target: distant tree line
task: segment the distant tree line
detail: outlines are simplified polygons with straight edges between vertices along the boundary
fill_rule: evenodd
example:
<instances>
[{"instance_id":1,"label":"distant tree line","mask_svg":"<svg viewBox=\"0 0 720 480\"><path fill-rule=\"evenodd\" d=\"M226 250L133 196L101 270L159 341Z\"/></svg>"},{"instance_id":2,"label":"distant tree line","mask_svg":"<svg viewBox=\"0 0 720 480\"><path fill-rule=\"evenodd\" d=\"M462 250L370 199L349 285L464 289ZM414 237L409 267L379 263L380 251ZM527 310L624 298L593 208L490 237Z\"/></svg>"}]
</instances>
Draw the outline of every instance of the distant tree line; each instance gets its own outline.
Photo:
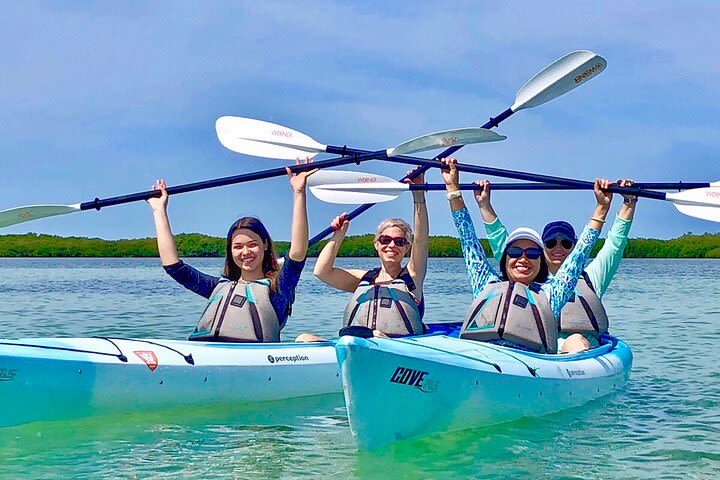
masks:
<instances>
[{"instance_id":1,"label":"distant tree line","mask_svg":"<svg viewBox=\"0 0 720 480\"><path fill-rule=\"evenodd\" d=\"M156 238L112 240L78 237L63 237L30 233L22 235L0 235L0 257L158 257ZM687 234L678 238L665 240L639 238L630 240L624 254L625 258L720 258L720 234L710 234L696 235ZM180 234L175 236L179 255L183 257L223 257L225 250L225 239L198 234ZM339 252L339 256L352 257L364 257L375 256L371 234L357 236L350 236L346 238ZM431 257L462 257L459 239L449 236L432 236L430 240L429 250ZM284 255L289 246L289 242L274 242L279 255ZM324 241L310 248L308 256L317 256L324 245ZM486 253L491 254L486 241L481 240ZM602 238L595 247L593 255L602 247Z\"/></svg>"}]
</instances>

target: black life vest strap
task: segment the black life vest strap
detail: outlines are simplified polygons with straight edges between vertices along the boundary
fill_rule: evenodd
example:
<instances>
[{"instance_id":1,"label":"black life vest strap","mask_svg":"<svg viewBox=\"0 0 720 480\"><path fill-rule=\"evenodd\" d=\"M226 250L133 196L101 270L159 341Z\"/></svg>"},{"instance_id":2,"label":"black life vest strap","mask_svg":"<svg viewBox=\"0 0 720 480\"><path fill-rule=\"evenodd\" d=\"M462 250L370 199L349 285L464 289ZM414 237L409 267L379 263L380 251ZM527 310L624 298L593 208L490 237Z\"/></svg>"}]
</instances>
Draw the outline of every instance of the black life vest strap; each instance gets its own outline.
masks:
<instances>
[{"instance_id":1,"label":"black life vest strap","mask_svg":"<svg viewBox=\"0 0 720 480\"><path fill-rule=\"evenodd\" d=\"M376 279L379 275L381 268L376 268L374 269L368 270L363 276L360 281L361 282L366 282L372 284L374 283Z\"/></svg>"},{"instance_id":2,"label":"black life vest strap","mask_svg":"<svg viewBox=\"0 0 720 480\"><path fill-rule=\"evenodd\" d=\"M250 301L250 298L248 298L248 307L249 311L253 324L254 332L256 336L257 341L261 342L264 340L262 326L258 310L254 302Z\"/></svg>"},{"instance_id":3,"label":"black life vest strap","mask_svg":"<svg viewBox=\"0 0 720 480\"><path fill-rule=\"evenodd\" d=\"M347 327L351 326L354 319L360 306L360 303L356 303L348 319L348 322L346 326Z\"/></svg>"},{"instance_id":4,"label":"black life vest strap","mask_svg":"<svg viewBox=\"0 0 720 480\"><path fill-rule=\"evenodd\" d=\"M378 297L380 287L377 285L373 286L374 292L374 297L372 303L372 318L371 329L374 331L377 327L377 317L378 307L380 300Z\"/></svg>"},{"instance_id":5,"label":"black life vest strap","mask_svg":"<svg viewBox=\"0 0 720 480\"><path fill-rule=\"evenodd\" d=\"M513 291L514 289L515 282L509 282L506 294L506 296L504 300L503 309L499 326L498 327L498 334L501 339L503 338L504 331L506 323Z\"/></svg>"},{"instance_id":6,"label":"black life vest strap","mask_svg":"<svg viewBox=\"0 0 720 480\"><path fill-rule=\"evenodd\" d=\"M234 291L238 283L234 282L230 289L229 293L223 298L224 304L218 320L216 326L214 334L215 338L220 336L220 329L224 319L227 310L233 296Z\"/></svg>"},{"instance_id":7,"label":"black life vest strap","mask_svg":"<svg viewBox=\"0 0 720 480\"><path fill-rule=\"evenodd\" d=\"M413 330L412 325L402 305L399 301L395 300L394 299L394 303L403 321L408 334L410 335L414 334Z\"/></svg>"},{"instance_id":8,"label":"black life vest strap","mask_svg":"<svg viewBox=\"0 0 720 480\"><path fill-rule=\"evenodd\" d=\"M477 321L475 318L476 316L483 307L487 301L488 299L487 297L481 301L472 312L470 316L468 317L472 320L475 319L475 322L477 326Z\"/></svg>"},{"instance_id":9,"label":"black life vest strap","mask_svg":"<svg viewBox=\"0 0 720 480\"><path fill-rule=\"evenodd\" d=\"M414 282L406 267L403 267L400 274L395 278L403 281L407 285L408 291L413 292L416 288ZM367 271L363 276L360 281L362 282L366 282L370 284L374 284L381 271L381 268L376 268Z\"/></svg>"},{"instance_id":10,"label":"black life vest strap","mask_svg":"<svg viewBox=\"0 0 720 480\"><path fill-rule=\"evenodd\" d=\"M541 318L540 312L535 303L531 303L531 308L538 332L539 333L544 350L544 352L548 352L548 346L546 334Z\"/></svg>"},{"instance_id":11,"label":"black life vest strap","mask_svg":"<svg viewBox=\"0 0 720 480\"><path fill-rule=\"evenodd\" d=\"M588 274L587 275L586 271L581 272L581 276L586 282L589 287L593 292L597 294L596 290L591 281Z\"/></svg>"},{"instance_id":12,"label":"black life vest strap","mask_svg":"<svg viewBox=\"0 0 720 480\"><path fill-rule=\"evenodd\" d=\"M600 333L600 329L595 315L588 303L582 296L578 296L578 298L596 333Z\"/></svg>"}]
</instances>

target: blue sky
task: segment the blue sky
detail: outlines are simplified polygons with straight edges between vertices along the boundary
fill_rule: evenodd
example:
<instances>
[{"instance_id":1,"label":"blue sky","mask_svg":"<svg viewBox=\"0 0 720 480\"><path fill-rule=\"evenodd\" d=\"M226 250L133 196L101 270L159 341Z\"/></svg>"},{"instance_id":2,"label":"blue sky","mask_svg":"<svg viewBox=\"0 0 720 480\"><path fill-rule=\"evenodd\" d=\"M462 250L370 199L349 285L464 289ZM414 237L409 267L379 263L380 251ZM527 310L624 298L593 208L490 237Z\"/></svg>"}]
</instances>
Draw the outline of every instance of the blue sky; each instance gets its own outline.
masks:
<instances>
[{"instance_id":1,"label":"blue sky","mask_svg":"<svg viewBox=\"0 0 720 480\"><path fill-rule=\"evenodd\" d=\"M0 27L0 209L43 203L69 204L144 190L162 176L172 185L281 166L284 162L238 155L223 148L215 137L214 122L221 115L240 115L279 123L303 132L324 143L375 149L387 147L424 133L449 128L480 125L512 104L517 90L541 68L574 49L591 49L608 60L608 69L591 82L550 103L515 114L496 130L509 137L505 142L468 147L457 153L463 162L576 178L632 178L638 181L720 181L720 86L719 37L720 7L710 2L340 2L336 1L272 2L126 2L15 2L4 5ZM170 213L174 231L223 235L231 221L242 215L259 215L276 239L289 238L291 192L285 178L171 197ZM31 232L111 238L134 238L154 235L150 208L144 202L35 221L4 229L0 233ZM508 227L524 225L540 228L549 220L564 218L581 228L595 204L591 192L495 192L494 205ZM642 199L630 236L668 238L686 233L718 232L717 224L683 216L668 203ZM351 234L370 232L385 216L411 216L410 196L374 208L352 223ZM441 193L430 193L431 233L455 234L446 201ZM332 217L346 208L309 199L312 233L324 228ZM400 177L406 167L371 161L360 169ZM427 180L440 181L435 172Z\"/></svg>"}]
</instances>

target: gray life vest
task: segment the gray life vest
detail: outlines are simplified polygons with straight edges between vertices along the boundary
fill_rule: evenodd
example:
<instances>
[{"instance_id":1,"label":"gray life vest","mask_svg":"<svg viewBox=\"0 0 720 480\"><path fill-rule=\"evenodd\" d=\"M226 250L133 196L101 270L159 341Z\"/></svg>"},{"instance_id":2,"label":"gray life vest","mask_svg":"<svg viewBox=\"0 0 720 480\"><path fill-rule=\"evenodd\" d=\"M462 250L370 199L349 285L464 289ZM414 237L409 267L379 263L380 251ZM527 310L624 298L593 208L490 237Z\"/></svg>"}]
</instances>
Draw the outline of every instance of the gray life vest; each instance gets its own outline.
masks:
<instances>
[{"instance_id":1,"label":"gray life vest","mask_svg":"<svg viewBox=\"0 0 720 480\"><path fill-rule=\"evenodd\" d=\"M560 320L560 332L569 334L576 333L589 333L598 335L607 333L609 325L609 320L605 309L600 299L597 295L587 274L583 272L581 277L578 281L575 292L571 298L561 311Z\"/></svg>"},{"instance_id":2,"label":"gray life vest","mask_svg":"<svg viewBox=\"0 0 720 480\"><path fill-rule=\"evenodd\" d=\"M368 271L362 278L344 312L344 326L360 326L379 330L391 337L397 337L422 334L426 330L422 320L424 310L422 301L418 302L411 292L416 289L408 270L404 267L399 276L392 281L376 284L375 281L380 272L379 268Z\"/></svg>"},{"instance_id":3,"label":"gray life vest","mask_svg":"<svg viewBox=\"0 0 720 480\"><path fill-rule=\"evenodd\" d=\"M554 317L550 303L538 284L534 283L527 286L516 282L503 281L488 284L473 301L460 332L460 338L483 341L504 340L514 343L534 351L544 353L557 353L557 343L558 324Z\"/></svg>"},{"instance_id":4,"label":"gray life vest","mask_svg":"<svg viewBox=\"0 0 720 480\"><path fill-rule=\"evenodd\" d=\"M195 330L190 336L189 340L239 342L280 342L280 330L279 321L270 299L270 282L267 278L245 284L234 281L224 281L217 285L211 295L210 300Z\"/></svg>"}]
</instances>

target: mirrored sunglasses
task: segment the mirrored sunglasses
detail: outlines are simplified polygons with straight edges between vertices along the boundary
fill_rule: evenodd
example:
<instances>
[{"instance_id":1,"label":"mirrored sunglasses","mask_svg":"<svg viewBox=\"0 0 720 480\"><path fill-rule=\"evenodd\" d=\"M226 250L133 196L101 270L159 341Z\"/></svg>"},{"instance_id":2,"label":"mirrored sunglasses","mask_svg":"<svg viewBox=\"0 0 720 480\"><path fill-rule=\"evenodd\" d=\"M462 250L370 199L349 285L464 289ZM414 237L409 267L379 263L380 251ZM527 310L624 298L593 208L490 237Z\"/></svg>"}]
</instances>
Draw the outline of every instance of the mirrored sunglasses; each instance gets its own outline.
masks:
<instances>
[{"instance_id":1,"label":"mirrored sunglasses","mask_svg":"<svg viewBox=\"0 0 720 480\"><path fill-rule=\"evenodd\" d=\"M539 258L542 254L542 249L535 247L530 247L524 249L520 247L515 246L509 247L506 251L507 255L512 258L520 258L524 254L526 258L534 260Z\"/></svg>"},{"instance_id":2,"label":"mirrored sunglasses","mask_svg":"<svg viewBox=\"0 0 720 480\"><path fill-rule=\"evenodd\" d=\"M393 237L386 235L382 235L378 238L378 242L382 245L389 245L392 241L398 247L404 247L409 243L407 239L403 237Z\"/></svg>"}]
</instances>

